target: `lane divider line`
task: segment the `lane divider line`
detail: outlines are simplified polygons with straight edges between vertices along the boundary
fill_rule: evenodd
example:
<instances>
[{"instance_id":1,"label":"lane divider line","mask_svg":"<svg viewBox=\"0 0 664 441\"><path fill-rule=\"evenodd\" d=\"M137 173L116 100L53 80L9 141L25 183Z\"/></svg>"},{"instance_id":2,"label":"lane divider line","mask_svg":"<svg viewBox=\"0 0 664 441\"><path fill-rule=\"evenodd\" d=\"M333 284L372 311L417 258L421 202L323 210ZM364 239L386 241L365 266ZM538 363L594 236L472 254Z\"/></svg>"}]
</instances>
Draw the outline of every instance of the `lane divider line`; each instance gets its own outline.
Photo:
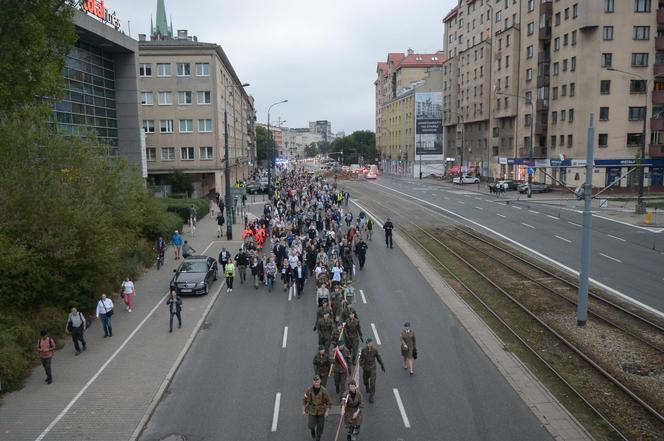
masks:
<instances>
[{"instance_id":1,"label":"lane divider line","mask_svg":"<svg viewBox=\"0 0 664 441\"><path fill-rule=\"evenodd\" d=\"M554 236L559 239L568 243L572 243L572 241L560 236L556 235Z\"/></svg>"},{"instance_id":2,"label":"lane divider line","mask_svg":"<svg viewBox=\"0 0 664 441\"><path fill-rule=\"evenodd\" d=\"M608 234L608 236L615 239L623 242L628 242L624 239L610 234Z\"/></svg>"},{"instance_id":3,"label":"lane divider line","mask_svg":"<svg viewBox=\"0 0 664 441\"><path fill-rule=\"evenodd\" d=\"M532 229L535 229L535 227L529 224L522 222L522 226L523 225Z\"/></svg>"},{"instance_id":4,"label":"lane divider line","mask_svg":"<svg viewBox=\"0 0 664 441\"><path fill-rule=\"evenodd\" d=\"M361 289L360 288L360 292L362 300L364 304L367 304L367 301L365 297L364 291Z\"/></svg>"},{"instance_id":5,"label":"lane divider line","mask_svg":"<svg viewBox=\"0 0 664 441\"><path fill-rule=\"evenodd\" d=\"M540 214L540 212L530 209L528 211L535 214Z\"/></svg>"},{"instance_id":6,"label":"lane divider line","mask_svg":"<svg viewBox=\"0 0 664 441\"><path fill-rule=\"evenodd\" d=\"M499 213L496 213L496 215L502 218L508 218L504 215Z\"/></svg>"},{"instance_id":7,"label":"lane divider line","mask_svg":"<svg viewBox=\"0 0 664 441\"><path fill-rule=\"evenodd\" d=\"M373 331L377 345L381 345L381 341L377 331L376 327L374 323L371 323L371 327Z\"/></svg>"},{"instance_id":8,"label":"lane divider line","mask_svg":"<svg viewBox=\"0 0 664 441\"><path fill-rule=\"evenodd\" d=\"M403 423L406 428L411 428L410 423L406 413L405 410L404 406L397 388L393 388L393 392L403 421Z\"/></svg>"},{"instance_id":9,"label":"lane divider line","mask_svg":"<svg viewBox=\"0 0 664 441\"><path fill-rule=\"evenodd\" d=\"M474 207L479 210L484 210L482 207L476 206Z\"/></svg>"},{"instance_id":10,"label":"lane divider line","mask_svg":"<svg viewBox=\"0 0 664 441\"><path fill-rule=\"evenodd\" d=\"M579 224L574 222L568 221L567 222L569 224L577 227L581 227L583 226Z\"/></svg>"},{"instance_id":11,"label":"lane divider line","mask_svg":"<svg viewBox=\"0 0 664 441\"><path fill-rule=\"evenodd\" d=\"M548 217L555 220L559 220L559 218L551 215L545 215Z\"/></svg>"},{"instance_id":12,"label":"lane divider line","mask_svg":"<svg viewBox=\"0 0 664 441\"><path fill-rule=\"evenodd\" d=\"M288 326L285 326L284 329L282 343L282 348L286 348L287 344L288 330Z\"/></svg>"},{"instance_id":13,"label":"lane divider line","mask_svg":"<svg viewBox=\"0 0 664 441\"><path fill-rule=\"evenodd\" d=\"M513 205L511 206L515 209L522 210L522 208L515 205Z\"/></svg>"},{"instance_id":14,"label":"lane divider line","mask_svg":"<svg viewBox=\"0 0 664 441\"><path fill-rule=\"evenodd\" d=\"M618 263L623 263L622 261L618 259L611 256L607 255L603 253L598 253L602 256L606 258L614 261Z\"/></svg>"},{"instance_id":15,"label":"lane divider line","mask_svg":"<svg viewBox=\"0 0 664 441\"><path fill-rule=\"evenodd\" d=\"M282 393L278 392L276 394L272 421L271 432L275 432L277 431L279 412L280 408L281 394Z\"/></svg>"}]
</instances>

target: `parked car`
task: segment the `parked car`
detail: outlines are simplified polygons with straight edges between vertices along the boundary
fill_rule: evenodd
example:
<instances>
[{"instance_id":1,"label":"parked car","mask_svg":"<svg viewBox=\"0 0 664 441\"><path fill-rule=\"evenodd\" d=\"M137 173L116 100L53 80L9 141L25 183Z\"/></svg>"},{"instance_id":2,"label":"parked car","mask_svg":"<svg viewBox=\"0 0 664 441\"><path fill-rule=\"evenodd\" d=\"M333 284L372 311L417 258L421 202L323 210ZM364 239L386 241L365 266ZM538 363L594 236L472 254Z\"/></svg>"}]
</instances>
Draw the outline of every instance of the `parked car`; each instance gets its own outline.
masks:
<instances>
[{"instance_id":1,"label":"parked car","mask_svg":"<svg viewBox=\"0 0 664 441\"><path fill-rule=\"evenodd\" d=\"M501 180L496 182L489 185L490 190L493 191L502 187L505 191L517 190L520 183L512 180Z\"/></svg>"},{"instance_id":2,"label":"parked car","mask_svg":"<svg viewBox=\"0 0 664 441\"><path fill-rule=\"evenodd\" d=\"M466 184L470 184L477 183L481 182L477 176L469 176L466 175L462 176L454 177L452 183L461 185Z\"/></svg>"},{"instance_id":3,"label":"parked car","mask_svg":"<svg viewBox=\"0 0 664 441\"><path fill-rule=\"evenodd\" d=\"M541 193L550 192L551 188L547 185L542 183L531 182L531 193ZM528 183L523 183L525 184L520 184L518 185L518 189L519 193L523 193L521 194L527 193L528 187Z\"/></svg>"},{"instance_id":4,"label":"parked car","mask_svg":"<svg viewBox=\"0 0 664 441\"><path fill-rule=\"evenodd\" d=\"M178 295L182 295L189 294L194 295L198 294L205 295L209 293L210 287L217 278L218 268L217 262L214 258L206 256L190 256L183 260L179 267L174 270L175 274L170 283L170 288L175 289Z\"/></svg>"},{"instance_id":5,"label":"parked car","mask_svg":"<svg viewBox=\"0 0 664 441\"><path fill-rule=\"evenodd\" d=\"M377 179L377 175L376 171L372 170L370 170L366 175L366 179Z\"/></svg>"}]
</instances>

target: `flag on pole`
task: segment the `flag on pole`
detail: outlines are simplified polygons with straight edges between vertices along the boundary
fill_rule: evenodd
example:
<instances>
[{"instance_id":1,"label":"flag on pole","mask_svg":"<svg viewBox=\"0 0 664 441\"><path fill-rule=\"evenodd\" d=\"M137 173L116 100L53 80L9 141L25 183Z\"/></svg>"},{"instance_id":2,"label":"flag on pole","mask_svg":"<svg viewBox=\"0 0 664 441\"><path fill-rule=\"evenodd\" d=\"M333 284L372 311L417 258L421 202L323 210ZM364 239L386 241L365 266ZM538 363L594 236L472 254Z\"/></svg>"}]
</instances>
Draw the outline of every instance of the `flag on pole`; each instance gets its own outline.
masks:
<instances>
[{"instance_id":1,"label":"flag on pole","mask_svg":"<svg viewBox=\"0 0 664 441\"><path fill-rule=\"evenodd\" d=\"M347 371L348 371L348 366L347 362L344 357L342 352L337 347L335 351L335 358L340 365Z\"/></svg>"}]
</instances>

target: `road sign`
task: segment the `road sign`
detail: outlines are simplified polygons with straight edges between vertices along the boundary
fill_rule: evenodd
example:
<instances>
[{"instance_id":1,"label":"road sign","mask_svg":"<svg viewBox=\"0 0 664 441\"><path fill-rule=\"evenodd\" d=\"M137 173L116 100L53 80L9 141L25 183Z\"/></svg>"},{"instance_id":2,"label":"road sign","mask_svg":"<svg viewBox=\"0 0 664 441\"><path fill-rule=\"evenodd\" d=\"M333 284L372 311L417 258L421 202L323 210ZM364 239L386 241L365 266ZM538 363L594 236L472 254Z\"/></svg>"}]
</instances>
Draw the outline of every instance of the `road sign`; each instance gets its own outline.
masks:
<instances>
[{"instance_id":1,"label":"road sign","mask_svg":"<svg viewBox=\"0 0 664 441\"><path fill-rule=\"evenodd\" d=\"M527 173L527 174L531 175L535 173L535 169L533 168L528 168Z\"/></svg>"},{"instance_id":2,"label":"road sign","mask_svg":"<svg viewBox=\"0 0 664 441\"><path fill-rule=\"evenodd\" d=\"M599 199L599 204L600 208L608 208L608 199Z\"/></svg>"}]
</instances>

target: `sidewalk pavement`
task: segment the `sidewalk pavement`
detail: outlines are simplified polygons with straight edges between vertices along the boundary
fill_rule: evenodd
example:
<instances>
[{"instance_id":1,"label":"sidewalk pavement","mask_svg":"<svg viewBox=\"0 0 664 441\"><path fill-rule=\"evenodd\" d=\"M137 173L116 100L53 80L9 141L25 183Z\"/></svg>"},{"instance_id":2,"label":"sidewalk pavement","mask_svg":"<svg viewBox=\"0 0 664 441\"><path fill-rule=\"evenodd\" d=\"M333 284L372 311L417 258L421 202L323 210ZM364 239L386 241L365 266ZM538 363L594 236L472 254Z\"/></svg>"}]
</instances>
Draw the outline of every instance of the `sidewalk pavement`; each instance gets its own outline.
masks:
<instances>
[{"instance_id":1,"label":"sidewalk pavement","mask_svg":"<svg viewBox=\"0 0 664 441\"><path fill-rule=\"evenodd\" d=\"M82 440L109 441L129 440L154 401L168 383L165 379L172 376L223 287L223 273L220 268L218 281L213 284L211 293L205 297L183 297L182 328L174 327L173 333L168 332L169 313L165 301L173 271L181 261L175 261L173 252L170 247L167 251L164 267L158 271L155 267L147 271L136 281L136 295L132 312L127 312L121 299L114 300L116 312L113 317L113 337L104 339L99 319L95 321L85 335L88 350L75 357L71 339L67 339L65 346L56 352L53 361L53 385L45 384L42 366L34 368L23 389L6 395L0 407L0 441ZM239 247L242 227L238 222L233 229L234 242L216 238L216 221L207 216L198 222L194 238L185 226L184 236L199 253L217 258L222 245L234 253Z\"/></svg>"}]
</instances>

